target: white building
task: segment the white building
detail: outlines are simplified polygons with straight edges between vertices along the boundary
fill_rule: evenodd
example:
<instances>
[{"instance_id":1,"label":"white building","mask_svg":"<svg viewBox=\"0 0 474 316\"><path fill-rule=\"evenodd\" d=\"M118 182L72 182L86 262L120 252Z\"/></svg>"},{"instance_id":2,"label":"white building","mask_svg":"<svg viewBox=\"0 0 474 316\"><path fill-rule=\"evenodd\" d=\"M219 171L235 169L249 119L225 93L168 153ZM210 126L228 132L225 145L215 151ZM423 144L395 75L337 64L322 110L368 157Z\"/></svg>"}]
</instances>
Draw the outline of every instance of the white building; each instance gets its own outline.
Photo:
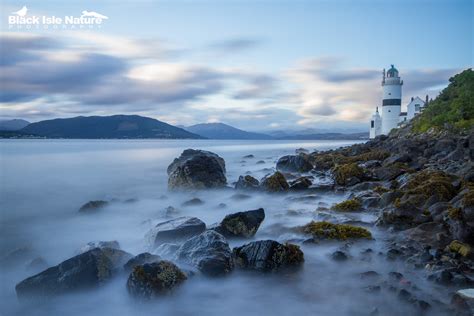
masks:
<instances>
[{"instance_id":1,"label":"white building","mask_svg":"<svg viewBox=\"0 0 474 316\"><path fill-rule=\"evenodd\" d=\"M381 132L382 121L378 111L378 107L377 106L375 114L372 115L370 131L370 138L374 138L382 133Z\"/></svg>"},{"instance_id":2,"label":"white building","mask_svg":"<svg viewBox=\"0 0 474 316\"><path fill-rule=\"evenodd\" d=\"M402 113L401 109L402 89L403 82L400 77L397 69L392 64L391 67L387 72L383 70L382 86L383 90L382 109L382 114L380 117L377 106L375 113L372 116L370 124L370 139L380 135L387 135L391 130L400 126L406 123L422 111L427 103L420 99L419 97L411 98L411 102L407 106L407 111Z\"/></svg>"}]
</instances>

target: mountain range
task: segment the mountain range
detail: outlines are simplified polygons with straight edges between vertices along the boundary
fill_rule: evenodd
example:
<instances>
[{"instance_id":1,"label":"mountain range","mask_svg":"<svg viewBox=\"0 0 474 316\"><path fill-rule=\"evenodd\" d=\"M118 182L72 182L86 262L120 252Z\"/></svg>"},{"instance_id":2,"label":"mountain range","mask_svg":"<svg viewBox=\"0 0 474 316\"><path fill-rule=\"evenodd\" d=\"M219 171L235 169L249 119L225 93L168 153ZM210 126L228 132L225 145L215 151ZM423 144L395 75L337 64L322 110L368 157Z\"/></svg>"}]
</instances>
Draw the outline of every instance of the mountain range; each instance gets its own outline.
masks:
<instances>
[{"instance_id":1,"label":"mountain range","mask_svg":"<svg viewBox=\"0 0 474 316\"><path fill-rule=\"evenodd\" d=\"M47 120L30 124L18 131L20 132L48 138L97 139L140 139L147 138L170 139L201 139L203 137L155 119L134 115L116 115L112 116L93 116L87 117L81 116L72 118Z\"/></svg>"},{"instance_id":2,"label":"mountain range","mask_svg":"<svg viewBox=\"0 0 474 316\"><path fill-rule=\"evenodd\" d=\"M210 139L261 140L335 140L364 139L368 138L368 133L352 133L330 132L325 130L317 129L270 131L269 134L245 131L223 123L210 123L198 124L186 127L182 126L177 127L152 118L135 115L115 115L113 116L94 116L86 117L82 116L71 118L46 120L34 123L18 119L0 121L0 138L22 138L29 137L87 139L142 139L146 138L155 139L201 139L206 138Z\"/></svg>"},{"instance_id":3,"label":"mountain range","mask_svg":"<svg viewBox=\"0 0 474 316\"><path fill-rule=\"evenodd\" d=\"M204 123L190 126L184 128L188 131L202 136L211 139L227 139L256 140L265 140L274 139L271 136L264 134L244 131L226 124L222 123Z\"/></svg>"}]
</instances>

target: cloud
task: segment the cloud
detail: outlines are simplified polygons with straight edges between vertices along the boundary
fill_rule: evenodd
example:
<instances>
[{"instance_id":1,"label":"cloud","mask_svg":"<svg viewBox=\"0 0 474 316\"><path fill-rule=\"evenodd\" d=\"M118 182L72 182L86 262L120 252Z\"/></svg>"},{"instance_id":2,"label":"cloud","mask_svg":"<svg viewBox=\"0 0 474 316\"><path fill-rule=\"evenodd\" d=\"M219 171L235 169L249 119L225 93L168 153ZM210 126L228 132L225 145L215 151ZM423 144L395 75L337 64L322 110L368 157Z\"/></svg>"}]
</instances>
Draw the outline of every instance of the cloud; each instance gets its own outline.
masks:
<instances>
[{"instance_id":1,"label":"cloud","mask_svg":"<svg viewBox=\"0 0 474 316\"><path fill-rule=\"evenodd\" d=\"M254 38L238 37L240 38L234 38L218 41L213 43L209 45L209 48L214 51L220 53L238 53L255 48L263 44L264 41L262 39Z\"/></svg>"},{"instance_id":2,"label":"cloud","mask_svg":"<svg viewBox=\"0 0 474 316\"><path fill-rule=\"evenodd\" d=\"M342 59L331 57L302 60L296 66L286 71L285 75L288 80L296 85L292 102L299 105L296 112L302 118L297 122L303 126L325 121L350 121L363 122L367 121L376 106L380 105L382 88L380 84L382 73L380 69L354 68L345 68ZM459 71L459 69L428 70L407 69L409 70L401 70L401 76L405 83L403 87L404 104L406 104L411 96L420 95L431 93L437 94L442 87L446 86L449 77Z\"/></svg>"}]
</instances>

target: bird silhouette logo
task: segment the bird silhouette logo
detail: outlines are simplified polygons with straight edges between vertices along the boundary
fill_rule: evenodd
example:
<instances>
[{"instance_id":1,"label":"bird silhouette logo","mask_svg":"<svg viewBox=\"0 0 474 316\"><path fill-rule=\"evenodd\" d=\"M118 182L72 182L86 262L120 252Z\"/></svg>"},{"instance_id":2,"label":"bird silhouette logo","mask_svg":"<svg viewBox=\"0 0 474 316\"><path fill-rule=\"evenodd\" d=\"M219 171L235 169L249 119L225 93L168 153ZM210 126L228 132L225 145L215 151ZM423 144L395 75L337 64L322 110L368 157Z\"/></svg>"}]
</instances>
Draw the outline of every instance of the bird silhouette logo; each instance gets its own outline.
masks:
<instances>
[{"instance_id":1,"label":"bird silhouette logo","mask_svg":"<svg viewBox=\"0 0 474 316\"><path fill-rule=\"evenodd\" d=\"M26 6L23 6L21 9L15 12L12 12L12 14L14 14L18 16L22 17L26 16L28 10Z\"/></svg>"},{"instance_id":2,"label":"bird silhouette logo","mask_svg":"<svg viewBox=\"0 0 474 316\"><path fill-rule=\"evenodd\" d=\"M83 10L82 13L81 17L93 17L101 19L108 19L108 17L99 13L93 11L89 11Z\"/></svg>"}]
</instances>

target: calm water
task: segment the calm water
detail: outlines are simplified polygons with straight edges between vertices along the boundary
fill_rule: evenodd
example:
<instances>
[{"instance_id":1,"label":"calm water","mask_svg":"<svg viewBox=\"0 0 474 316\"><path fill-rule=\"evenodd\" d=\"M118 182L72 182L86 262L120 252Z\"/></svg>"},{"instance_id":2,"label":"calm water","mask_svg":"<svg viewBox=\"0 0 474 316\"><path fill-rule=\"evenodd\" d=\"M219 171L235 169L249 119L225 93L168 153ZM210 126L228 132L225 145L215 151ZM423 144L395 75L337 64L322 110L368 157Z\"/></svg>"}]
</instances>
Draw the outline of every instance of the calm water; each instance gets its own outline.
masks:
<instances>
[{"instance_id":1,"label":"calm water","mask_svg":"<svg viewBox=\"0 0 474 316\"><path fill-rule=\"evenodd\" d=\"M351 144L347 141L306 141L298 142L179 140L114 141L68 140L9 140L0 142L1 166L1 204L0 257L19 247L32 249L23 263L1 270L0 315L139 315L143 314L182 315L368 315L375 307L384 315L417 314L409 305L400 304L392 292L368 293L362 287L369 285L357 274L374 269L383 275L391 271L405 272L403 263L390 262L376 253L384 248L384 233L371 228L377 240L357 242L347 247L352 259L341 264L330 260L330 254L345 244L340 242L315 245L302 245L306 260L303 270L291 275L261 275L236 271L225 278L211 279L197 275L191 278L171 295L149 303L138 303L129 298L125 286L127 275L120 275L101 288L56 298L32 306L18 304L14 289L14 285L26 277L42 271L41 267L27 265L32 260L41 256L50 267L76 254L80 247L91 241L104 240L117 240L123 249L133 254L148 250L144 235L153 224L171 218L165 210L169 205L179 209L175 217L185 215L199 217L209 225L221 220L226 214L263 207L267 216L255 238L285 241L301 237L288 233L285 229L323 218L335 221L356 220L366 223L373 223L376 217L372 214L340 214L315 212L320 201L330 205L345 198L345 194L317 192L317 199L303 202L292 199L299 194L280 195L254 194L247 200L234 200L232 191L212 191L189 193L168 193L166 167L186 148L204 149L217 153L226 160L228 183L232 184L239 176L248 173L259 179L270 172L279 156L294 153L296 148L304 147L310 150L334 148ZM115 200L112 204L99 213L85 216L77 213L78 208L87 201L97 199ZM436 291L431 284L425 284L419 276L407 273L420 289L420 299L427 292ZM181 203L195 197L201 198L205 205L184 208ZM360 253L370 247L376 251L369 258ZM231 241L231 247L241 245L247 241ZM254 159L242 159L247 154L255 155ZM220 202L228 205L224 209L217 207ZM135 203L124 203L128 199L136 199Z\"/></svg>"}]
</instances>

